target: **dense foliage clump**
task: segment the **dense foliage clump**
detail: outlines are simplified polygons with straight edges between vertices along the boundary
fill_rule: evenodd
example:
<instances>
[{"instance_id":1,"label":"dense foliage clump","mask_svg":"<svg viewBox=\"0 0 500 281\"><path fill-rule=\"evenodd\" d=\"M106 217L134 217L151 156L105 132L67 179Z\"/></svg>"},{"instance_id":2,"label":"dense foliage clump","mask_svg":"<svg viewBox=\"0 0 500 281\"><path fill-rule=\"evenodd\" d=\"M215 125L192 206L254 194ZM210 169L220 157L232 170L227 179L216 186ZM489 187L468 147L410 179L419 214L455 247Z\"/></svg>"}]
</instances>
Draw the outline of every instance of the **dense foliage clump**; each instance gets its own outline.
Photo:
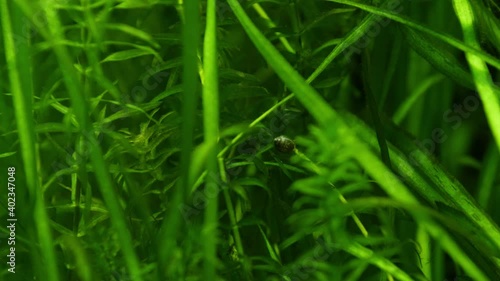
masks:
<instances>
[{"instance_id":1,"label":"dense foliage clump","mask_svg":"<svg viewBox=\"0 0 500 281\"><path fill-rule=\"evenodd\" d=\"M0 0L1 31L0 84L0 151L2 222L0 241L4 262L0 272L0 280L140 280L500 280L500 216L494 209L499 202L500 124L500 6L493 0L414 1L398 0L349 1L345 0L202 1L148 0L55 1Z\"/></svg>"}]
</instances>

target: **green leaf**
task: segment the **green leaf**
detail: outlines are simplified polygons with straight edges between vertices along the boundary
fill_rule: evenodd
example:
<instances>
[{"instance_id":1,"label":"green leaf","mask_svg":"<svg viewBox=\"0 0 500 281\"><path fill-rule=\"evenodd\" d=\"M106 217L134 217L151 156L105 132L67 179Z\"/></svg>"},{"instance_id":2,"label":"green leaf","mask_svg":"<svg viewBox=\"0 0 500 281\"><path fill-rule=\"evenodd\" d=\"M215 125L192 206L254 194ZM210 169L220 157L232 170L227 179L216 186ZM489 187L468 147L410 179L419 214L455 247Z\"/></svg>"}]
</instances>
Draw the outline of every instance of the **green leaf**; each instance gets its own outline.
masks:
<instances>
[{"instance_id":1,"label":"green leaf","mask_svg":"<svg viewBox=\"0 0 500 281\"><path fill-rule=\"evenodd\" d=\"M157 55L155 51L149 48L146 48L142 49L132 49L121 51L120 51L113 53L105 58L102 62L119 61L130 60L128 59L149 55Z\"/></svg>"},{"instance_id":2,"label":"green leaf","mask_svg":"<svg viewBox=\"0 0 500 281\"><path fill-rule=\"evenodd\" d=\"M149 34L141 30L126 24L107 24L105 27L108 29L113 30L120 31L128 34L132 36L143 40L147 42L153 46L154 48L158 48L160 47L158 43L154 41L153 37Z\"/></svg>"},{"instance_id":3,"label":"green leaf","mask_svg":"<svg viewBox=\"0 0 500 281\"><path fill-rule=\"evenodd\" d=\"M6 158L16 154L18 152L13 151L15 152L8 152L0 154L0 158Z\"/></svg>"}]
</instances>

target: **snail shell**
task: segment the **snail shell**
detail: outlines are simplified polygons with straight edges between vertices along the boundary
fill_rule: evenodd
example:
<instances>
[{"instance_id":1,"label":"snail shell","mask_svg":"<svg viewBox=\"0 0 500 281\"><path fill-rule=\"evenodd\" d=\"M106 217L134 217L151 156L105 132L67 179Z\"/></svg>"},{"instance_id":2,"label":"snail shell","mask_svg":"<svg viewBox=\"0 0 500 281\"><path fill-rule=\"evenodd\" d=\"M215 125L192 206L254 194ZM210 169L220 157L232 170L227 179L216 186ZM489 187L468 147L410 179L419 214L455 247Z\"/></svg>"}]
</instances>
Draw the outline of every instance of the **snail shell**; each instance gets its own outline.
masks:
<instances>
[{"instance_id":1,"label":"snail shell","mask_svg":"<svg viewBox=\"0 0 500 281\"><path fill-rule=\"evenodd\" d=\"M279 136L274 139L274 145L277 150L284 153L291 153L295 148L295 143L290 139L284 136Z\"/></svg>"}]
</instances>

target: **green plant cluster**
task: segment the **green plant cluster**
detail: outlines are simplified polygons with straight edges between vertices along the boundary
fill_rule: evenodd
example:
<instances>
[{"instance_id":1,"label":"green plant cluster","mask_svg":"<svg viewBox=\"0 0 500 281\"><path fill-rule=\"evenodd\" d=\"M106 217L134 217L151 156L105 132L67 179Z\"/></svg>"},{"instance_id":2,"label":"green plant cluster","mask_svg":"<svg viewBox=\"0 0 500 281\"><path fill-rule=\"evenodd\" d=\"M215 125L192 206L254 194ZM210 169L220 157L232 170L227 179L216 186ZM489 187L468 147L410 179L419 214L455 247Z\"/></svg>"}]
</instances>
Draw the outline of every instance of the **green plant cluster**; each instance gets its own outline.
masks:
<instances>
[{"instance_id":1,"label":"green plant cluster","mask_svg":"<svg viewBox=\"0 0 500 281\"><path fill-rule=\"evenodd\" d=\"M233 280L297 281L302 280L408 280L500 280L500 216L495 207L500 201L500 6L493 0L459 0L445 1L389 0L0 0L0 258L0 280L86 281Z\"/></svg>"}]
</instances>

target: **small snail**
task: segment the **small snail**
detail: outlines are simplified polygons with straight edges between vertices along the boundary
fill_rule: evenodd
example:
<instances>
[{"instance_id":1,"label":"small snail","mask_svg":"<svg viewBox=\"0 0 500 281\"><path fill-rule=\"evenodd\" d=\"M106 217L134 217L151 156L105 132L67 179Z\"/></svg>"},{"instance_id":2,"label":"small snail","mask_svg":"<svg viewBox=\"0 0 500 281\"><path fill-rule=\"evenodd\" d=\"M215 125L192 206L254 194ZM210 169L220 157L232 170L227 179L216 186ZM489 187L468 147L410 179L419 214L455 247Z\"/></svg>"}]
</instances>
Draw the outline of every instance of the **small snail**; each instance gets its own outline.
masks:
<instances>
[{"instance_id":1,"label":"small snail","mask_svg":"<svg viewBox=\"0 0 500 281\"><path fill-rule=\"evenodd\" d=\"M274 139L274 145L277 150L284 153L291 153L295 148L295 143L290 139L284 136L279 136Z\"/></svg>"}]
</instances>

